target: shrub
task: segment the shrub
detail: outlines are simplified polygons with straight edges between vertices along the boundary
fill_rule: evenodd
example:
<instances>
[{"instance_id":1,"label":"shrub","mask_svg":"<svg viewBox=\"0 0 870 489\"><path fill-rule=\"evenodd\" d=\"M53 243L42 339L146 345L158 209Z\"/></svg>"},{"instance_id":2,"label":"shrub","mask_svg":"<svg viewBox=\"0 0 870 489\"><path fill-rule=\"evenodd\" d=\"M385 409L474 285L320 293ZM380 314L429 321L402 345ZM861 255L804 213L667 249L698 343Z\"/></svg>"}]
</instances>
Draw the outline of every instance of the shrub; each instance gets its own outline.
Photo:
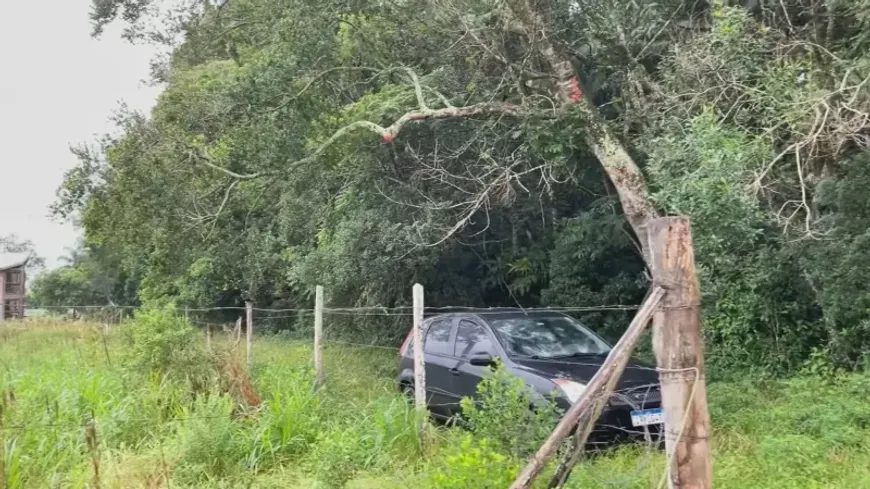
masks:
<instances>
[{"instance_id":1,"label":"shrub","mask_svg":"<svg viewBox=\"0 0 870 489\"><path fill-rule=\"evenodd\" d=\"M535 398L536 394L520 379L512 375L499 364L494 369L492 376L479 382L477 399L463 398L462 403L463 416L471 429L478 435L493 442L502 449L516 457L524 457L534 452L559 421L560 413L553 400Z\"/></svg>"},{"instance_id":2,"label":"shrub","mask_svg":"<svg viewBox=\"0 0 870 489\"><path fill-rule=\"evenodd\" d=\"M520 466L515 460L498 452L499 443L483 438L476 439L466 434L457 445L451 449L443 459L442 463L430 473L425 484L426 488L449 489L501 489L510 485L520 471Z\"/></svg>"},{"instance_id":3,"label":"shrub","mask_svg":"<svg viewBox=\"0 0 870 489\"><path fill-rule=\"evenodd\" d=\"M201 390L215 378L212 360L206 351L200 337L185 318L178 316L173 309L167 307L145 309L138 312L134 318L125 325L124 330L127 347L124 353L124 364L129 370L142 374L154 373L175 379L184 379L191 382L195 390Z\"/></svg>"},{"instance_id":4,"label":"shrub","mask_svg":"<svg viewBox=\"0 0 870 489\"><path fill-rule=\"evenodd\" d=\"M317 442L312 454L315 476L328 488L340 488L353 477L358 470L366 467L369 456L367 448L362 441L363 435L363 427L359 423L342 427L336 427L323 433Z\"/></svg>"}]
</instances>

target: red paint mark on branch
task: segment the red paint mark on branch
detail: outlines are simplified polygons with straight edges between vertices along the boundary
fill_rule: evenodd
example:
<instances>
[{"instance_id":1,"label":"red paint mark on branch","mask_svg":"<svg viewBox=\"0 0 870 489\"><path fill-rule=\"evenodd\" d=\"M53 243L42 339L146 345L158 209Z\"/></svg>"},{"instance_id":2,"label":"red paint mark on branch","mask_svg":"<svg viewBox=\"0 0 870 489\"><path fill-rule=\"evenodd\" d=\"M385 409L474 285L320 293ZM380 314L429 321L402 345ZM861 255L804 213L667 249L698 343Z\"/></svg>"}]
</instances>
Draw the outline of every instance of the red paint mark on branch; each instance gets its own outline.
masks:
<instances>
[{"instance_id":1,"label":"red paint mark on branch","mask_svg":"<svg viewBox=\"0 0 870 489\"><path fill-rule=\"evenodd\" d=\"M388 144L391 143L392 143L394 137L393 137L392 133L391 133L388 132L383 134L383 141Z\"/></svg>"},{"instance_id":2,"label":"red paint mark on branch","mask_svg":"<svg viewBox=\"0 0 870 489\"><path fill-rule=\"evenodd\" d=\"M573 103L578 103L582 100L583 94L576 76L575 76L570 79L569 86L569 97Z\"/></svg>"}]
</instances>

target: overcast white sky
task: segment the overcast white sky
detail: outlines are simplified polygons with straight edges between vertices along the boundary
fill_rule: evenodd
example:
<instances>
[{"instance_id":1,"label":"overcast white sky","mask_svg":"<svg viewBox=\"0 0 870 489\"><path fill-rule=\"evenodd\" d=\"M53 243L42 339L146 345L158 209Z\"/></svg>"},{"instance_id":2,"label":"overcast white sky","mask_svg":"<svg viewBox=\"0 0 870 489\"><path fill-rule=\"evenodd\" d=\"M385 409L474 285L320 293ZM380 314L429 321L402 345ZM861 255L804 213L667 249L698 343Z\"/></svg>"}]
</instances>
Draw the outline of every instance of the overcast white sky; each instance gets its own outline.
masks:
<instances>
[{"instance_id":1,"label":"overcast white sky","mask_svg":"<svg viewBox=\"0 0 870 489\"><path fill-rule=\"evenodd\" d=\"M156 52L153 47L131 45L119 37L120 27L108 29L99 40L91 39L88 16L91 0L0 0L0 44L3 54L0 58L0 205L0 235L14 234L34 242L39 254L47 258L49 267L57 265L57 260L76 240L76 232L71 225L54 222L47 213L65 171L75 165L76 160L68 150L70 145L93 140L99 135L113 130L108 118L123 100L132 109L149 111L160 89L144 85L150 60Z\"/></svg>"}]
</instances>

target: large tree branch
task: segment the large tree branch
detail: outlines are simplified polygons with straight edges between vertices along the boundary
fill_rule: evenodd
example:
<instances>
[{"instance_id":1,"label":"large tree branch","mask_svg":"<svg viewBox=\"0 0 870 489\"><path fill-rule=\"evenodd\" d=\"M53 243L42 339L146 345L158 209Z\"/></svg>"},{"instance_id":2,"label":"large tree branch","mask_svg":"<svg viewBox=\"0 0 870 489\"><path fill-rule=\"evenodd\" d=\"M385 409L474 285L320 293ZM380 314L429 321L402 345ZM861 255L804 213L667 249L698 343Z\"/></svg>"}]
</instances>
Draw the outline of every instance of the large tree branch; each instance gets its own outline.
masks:
<instances>
[{"instance_id":1,"label":"large tree branch","mask_svg":"<svg viewBox=\"0 0 870 489\"><path fill-rule=\"evenodd\" d=\"M417 121L447 119L468 118L478 116L501 116L518 117L524 115L535 115L521 106L504 103L483 103L460 107L447 107L439 109L423 109L406 113L389 126L380 130L385 142L391 142L407 124ZM537 116L547 117L542 112Z\"/></svg>"},{"instance_id":2,"label":"large tree branch","mask_svg":"<svg viewBox=\"0 0 870 489\"><path fill-rule=\"evenodd\" d=\"M237 180L249 180L256 179L266 174L265 172L261 172L242 174L233 171L222 167L211 162L207 156L190 152L189 156L198 160L208 167L223 173Z\"/></svg>"},{"instance_id":3,"label":"large tree branch","mask_svg":"<svg viewBox=\"0 0 870 489\"><path fill-rule=\"evenodd\" d=\"M440 99L445 106L451 106L450 102L441 93L434 89L421 83L416 73L412 68L405 66L383 68L379 68L362 66L338 66L323 70L316 74L295 94L291 96L278 105L274 110L281 109L299 98L316 84L324 80L331 74L337 72L368 72L375 73L364 83L367 83L384 75L400 71L404 71L408 76L414 88L418 106L421 108L428 108L423 92L425 90L432 92Z\"/></svg>"}]
</instances>

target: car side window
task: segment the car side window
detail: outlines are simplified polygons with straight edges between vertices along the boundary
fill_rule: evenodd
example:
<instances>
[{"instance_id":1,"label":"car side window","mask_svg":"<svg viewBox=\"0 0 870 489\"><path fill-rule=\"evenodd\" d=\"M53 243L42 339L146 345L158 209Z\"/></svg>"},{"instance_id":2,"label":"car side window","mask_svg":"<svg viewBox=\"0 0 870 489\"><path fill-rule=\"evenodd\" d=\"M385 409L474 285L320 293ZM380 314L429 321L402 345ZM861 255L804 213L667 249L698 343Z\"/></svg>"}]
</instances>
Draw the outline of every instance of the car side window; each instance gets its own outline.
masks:
<instances>
[{"instance_id":1,"label":"car side window","mask_svg":"<svg viewBox=\"0 0 870 489\"><path fill-rule=\"evenodd\" d=\"M424 342L424 351L427 353L434 353L448 355L450 354L450 339L452 322L448 319L434 320L429 327Z\"/></svg>"},{"instance_id":2,"label":"car side window","mask_svg":"<svg viewBox=\"0 0 870 489\"><path fill-rule=\"evenodd\" d=\"M456 357L465 358L474 353L482 352L494 354L494 349L490 337L484 328L478 324L468 320L461 320L458 327L457 335L453 354Z\"/></svg>"}]
</instances>

